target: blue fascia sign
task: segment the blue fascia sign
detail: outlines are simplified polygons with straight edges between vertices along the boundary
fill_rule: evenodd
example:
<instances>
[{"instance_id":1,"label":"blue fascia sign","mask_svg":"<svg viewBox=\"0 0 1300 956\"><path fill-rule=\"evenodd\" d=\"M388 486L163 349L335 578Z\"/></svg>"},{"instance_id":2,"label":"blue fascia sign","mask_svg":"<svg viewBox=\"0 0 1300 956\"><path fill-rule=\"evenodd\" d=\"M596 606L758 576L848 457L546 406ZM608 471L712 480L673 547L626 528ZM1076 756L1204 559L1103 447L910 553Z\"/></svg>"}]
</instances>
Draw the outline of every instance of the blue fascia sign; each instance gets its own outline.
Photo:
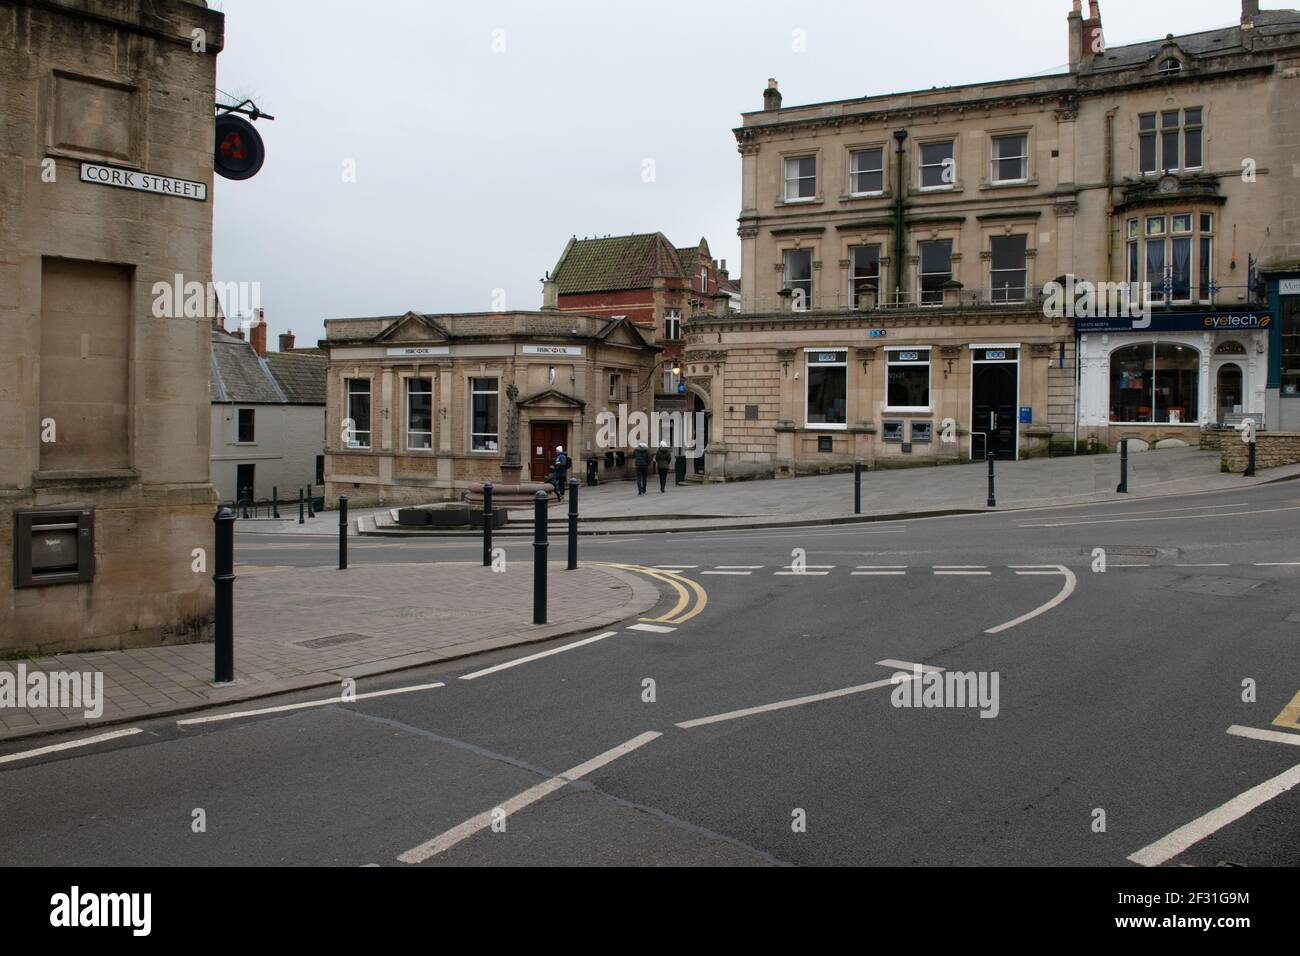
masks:
<instances>
[{"instance_id":1,"label":"blue fascia sign","mask_svg":"<svg viewBox=\"0 0 1300 956\"><path fill-rule=\"evenodd\" d=\"M1077 333L1104 332L1125 332L1148 333L1202 331L1252 331L1269 329L1272 325L1272 316L1268 311L1256 310L1205 312L1185 312L1153 310L1149 316L1118 316L1075 317L1075 328Z\"/></svg>"},{"instance_id":2,"label":"blue fascia sign","mask_svg":"<svg viewBox=\"0 0 1300 956\"><path fill-rule=\"evenodd\" d=\"M1033 414L1032 407L1028 406L1019 408L1019 423L1021 424L1028 425L1033 424Z\"/></svg>"}]
</instances>

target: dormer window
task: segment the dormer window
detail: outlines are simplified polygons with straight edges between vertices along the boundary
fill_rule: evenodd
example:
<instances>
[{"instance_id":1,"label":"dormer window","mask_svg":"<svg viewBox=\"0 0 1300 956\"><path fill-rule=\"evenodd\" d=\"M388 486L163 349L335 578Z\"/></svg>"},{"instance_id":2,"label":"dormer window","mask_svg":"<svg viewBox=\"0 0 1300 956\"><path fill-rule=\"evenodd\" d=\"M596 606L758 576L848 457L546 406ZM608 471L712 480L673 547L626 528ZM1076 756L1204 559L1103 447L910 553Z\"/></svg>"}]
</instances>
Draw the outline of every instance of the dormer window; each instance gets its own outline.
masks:
<instances>
[{"instance_id":1,"label":"dormer window","mask_svg":"<svg viewBox=\"0 0 1300 956\"><path fill-rule=\"evenodd\" d=\"M1158 74L1162 76L1171 76L1181 73L1183 68L1181 61L1174 57L1170 57L1161 62L1158 69Z\"/></svg>"}]
</instances>

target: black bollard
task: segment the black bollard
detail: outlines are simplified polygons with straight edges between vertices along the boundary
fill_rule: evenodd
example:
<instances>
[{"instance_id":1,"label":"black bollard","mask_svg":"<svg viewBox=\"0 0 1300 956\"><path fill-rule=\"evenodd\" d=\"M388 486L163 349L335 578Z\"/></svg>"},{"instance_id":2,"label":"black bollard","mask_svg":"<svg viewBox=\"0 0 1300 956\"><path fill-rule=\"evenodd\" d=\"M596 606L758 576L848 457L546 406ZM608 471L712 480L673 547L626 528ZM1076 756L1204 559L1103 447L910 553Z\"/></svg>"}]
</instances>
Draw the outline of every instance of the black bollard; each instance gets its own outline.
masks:
<instances>
[{"instance_id":1,"label":"black bollard","mask_svg":"<svg viewBox=\"0 0 1300 956\"><path fill-rule=\"evenodd\" d=\"M995 474L995 455L990 451L986 451L986 455L988 462L988 495L987 506L991 508L996 507Z\"/></svg>"},{"instance_id":2,"label":"black bollard","mask_svg":"<svg viewBox=\"0 0 1300 956\"><path fill-rule=\"evenodd\" d=\"M309 484L306 495L307 515L310 518L316 518L312 501L313 493L313 486Z\"/></svg>"},{"instance_id":3,"label":"black bollard","mask_svg":"<svg viewBox=\"0 0 1300 956\"><path fill-rule=\"evenodd\" d=\"M492 561L493 492L494 488L492 483L488 481L483 484L483 567L491 567Z\"/></svg>"},{"instance_id":4,"label":"black bollard","mask_svg":"<svg viewBox=\"0 0 1300 956\"><path fill-rule=\"evenodd\" d=\"M540 490L535 497L534 583L534 613L533 622L536 626L545 624L547 617L547 567L548 535L548 511L549 493Z\"/></svg>"},{"instance_id":5,"label":"black bollard","mask_svg":"<svg viewBox=\"0 0 1300 956\"><path fill-rule=\"evenodd\" d=\"M576 570L578 566L578 495L579 483L577 479L569 479L568 486L570 496L568 518L568 561L567 570Z\"/></svg>"},{"instance_id":6,"label":"black bollard","mask_svg":"<svg viewBox=\"0 0 1300 956\"><path fill-rule=\"evenodd\" d=\"M233 536L236 517L232 508L220 507L214 516L215 534L214 574L215 594L214 636L215 640L214 667L214 684L226 684L234 682L233 611L234 558L233 553Z\"/></svg>"},{"instance_id":7,"label":"black bollard","mask_svg":"<svg viewBox=\"0 0 1300 956\"><path fill-rule=\"evenodd\" d=\"M298 507L299 516L298 521L299 525L303 525L305 523L304 514L304 496L303 489L299 488Z\"/></svg>"},{"instance_id":8,"label":"black bollard","mask_svg":"<svg viewBox=\"0 0 1300 956\"><path fill-rule=\"evenodd\" d=\"M339 501L339 570L347 570L348 566L347 546L348 524L348 496L340 496Z\"/></svg>"},{"instance_id":9,"label":"black bollard","mask_svg":"<svg viewBox=\"0 0 1300 956\"><path fill-rule=\"evenodd\" d=\"M860 461L855 460L854 467L854 511L855 515L861 515L861 484L862 466Z\"/></svg>"},{"instance_id":10,"label":"black bollard","mask_svg":"<svg viewBox=\"0 0 1300 956\"><path fill-rule=\"evenodd\" d=\"M1120 482L1117 488L1117 493L1128 494L1128 466L1129 462L1128 453L1128 439L1125 438L1121 440L1121 473Z\"/></svg>"},{"instance_id":11,"label":"black bollard","mask_svg":"<svg viewBox=\"0 0 1300 956\"><path fill-rule=\"evenodd\" d=\"M1244 473L1243 477L1256 477L1256 448L1257 446L1255 441L1251 441L1248 445L1248 460L1247 467Z\"/></svg>"},{"instance_id":12,"label":"black bollard","mask_svg":"<svg viewBox=\"0 0 1300 956\"><path fill-rule=\"evenodd\" d=\"M280 515L278 507L278 486L273 486L273 496L272 500L273 514L273 519L279 519Z\"/></svg>"}]
</instances>

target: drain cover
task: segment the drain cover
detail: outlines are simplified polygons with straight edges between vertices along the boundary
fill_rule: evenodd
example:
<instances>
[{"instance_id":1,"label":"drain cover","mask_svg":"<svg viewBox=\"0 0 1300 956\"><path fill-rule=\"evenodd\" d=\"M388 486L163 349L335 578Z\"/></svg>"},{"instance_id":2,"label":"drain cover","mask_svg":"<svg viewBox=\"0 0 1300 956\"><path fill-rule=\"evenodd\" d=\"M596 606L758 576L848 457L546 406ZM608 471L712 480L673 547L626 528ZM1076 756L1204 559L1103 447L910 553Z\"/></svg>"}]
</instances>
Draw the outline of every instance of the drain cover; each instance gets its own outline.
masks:
<instances>
[{"instance_id":1,"label":"drain cover","mask_svg":"<svg viewBox=\"0 0 1300 956\"><path fill-rule=\"evenodd\" d=\"M355 633L345 633L336 635L312 639L300 642L296 642L296 646L300 646L315 649L320 649L371 640L372 636Z\"/></svg>"},{"instance_id":2,"label":"drain cover","mask_svg":"<svg viewBox=\"0 0 1300 956\"><path fill-rule=\"evenodd\" d=\"M1199 575L1186 578L1178 582L1168 585L1168 589L1179 591L1231 597L1244 595L1264 582L1257 580L1207 575Z\"/></svg>"}]
</instances>

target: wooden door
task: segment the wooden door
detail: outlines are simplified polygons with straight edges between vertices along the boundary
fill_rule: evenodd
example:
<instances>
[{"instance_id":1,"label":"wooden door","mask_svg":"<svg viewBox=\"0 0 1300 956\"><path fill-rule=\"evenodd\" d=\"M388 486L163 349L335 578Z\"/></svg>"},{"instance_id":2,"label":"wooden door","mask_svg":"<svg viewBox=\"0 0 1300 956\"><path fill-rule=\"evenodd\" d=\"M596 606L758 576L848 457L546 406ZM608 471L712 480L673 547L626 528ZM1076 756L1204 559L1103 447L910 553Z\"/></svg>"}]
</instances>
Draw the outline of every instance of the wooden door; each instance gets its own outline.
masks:
<instances>
[{"instance_id":1,"label":"wooden door","mask_svg":"<svg viewBox=\"0 0 1300 956\"><path fill-rule=\"evenodd\" d=\"M564 423L542 422L533 422L530 427L530 476L533 481L544 481L554 462L556 446L563 446L568 454L568 425Z\"/></svg>"}]
</instances>

